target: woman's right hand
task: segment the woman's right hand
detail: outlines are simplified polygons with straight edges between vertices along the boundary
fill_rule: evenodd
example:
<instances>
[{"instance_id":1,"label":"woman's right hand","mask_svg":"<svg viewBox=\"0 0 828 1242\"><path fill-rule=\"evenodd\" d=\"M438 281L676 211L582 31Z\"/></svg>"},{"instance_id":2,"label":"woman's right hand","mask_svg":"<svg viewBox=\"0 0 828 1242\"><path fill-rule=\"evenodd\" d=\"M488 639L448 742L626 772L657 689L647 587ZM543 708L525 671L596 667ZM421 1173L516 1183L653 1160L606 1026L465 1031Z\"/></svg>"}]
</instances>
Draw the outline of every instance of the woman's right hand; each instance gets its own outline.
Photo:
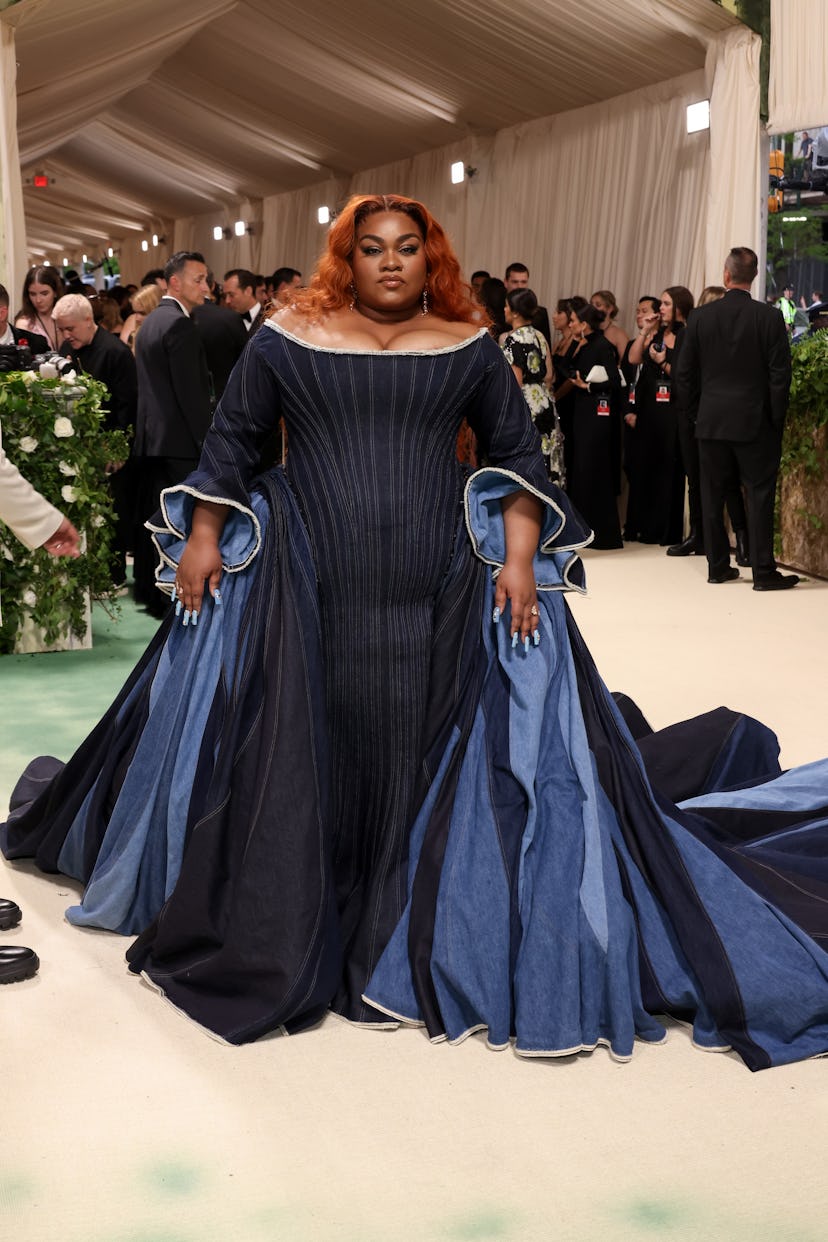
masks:
<instances>
[{"instance_id":1,"label":"woman's right hand","mask_svg":"<svg viewBox=\"0 0 828 1242\"><path fill-rule=\"evenodd\" d=\"M191 535L180 560L175 580L176 592L176 616L183 610L185 626L201 609L206 580L210 593L215 597L221 577L222 569L221 555L217 541L203 535Z\"/></svg>"}]
</instances>

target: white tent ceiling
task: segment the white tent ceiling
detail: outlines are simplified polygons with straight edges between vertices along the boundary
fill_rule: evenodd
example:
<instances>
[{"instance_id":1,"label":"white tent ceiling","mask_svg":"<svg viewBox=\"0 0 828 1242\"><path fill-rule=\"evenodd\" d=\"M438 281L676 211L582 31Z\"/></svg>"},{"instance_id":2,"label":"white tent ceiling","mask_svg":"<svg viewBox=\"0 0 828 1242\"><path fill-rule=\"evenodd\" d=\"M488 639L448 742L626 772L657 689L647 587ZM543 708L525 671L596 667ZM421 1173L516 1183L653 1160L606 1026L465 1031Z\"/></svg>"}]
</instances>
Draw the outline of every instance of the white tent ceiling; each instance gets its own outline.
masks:
<instances>
[{"instance_id":1,"label":"white tent ceiling","mask_svg":"<svg viewBox=\"0 0 828 1242\"><path fill-rule=\"evenodd\" d=\"M131 0L23 0L3 14L15 26L18 68L18 131L24 184L38 171L51 178L46 190L23 184L28 240L31 253L99 248L108 241L167 227L174 218L199 215L404 158L451 142L617 96L702 67L707 39L736 22L715 0L580 0L575 4L550 0L358 0L350 5L332 0Z\"/></svg>"}]
</instances>

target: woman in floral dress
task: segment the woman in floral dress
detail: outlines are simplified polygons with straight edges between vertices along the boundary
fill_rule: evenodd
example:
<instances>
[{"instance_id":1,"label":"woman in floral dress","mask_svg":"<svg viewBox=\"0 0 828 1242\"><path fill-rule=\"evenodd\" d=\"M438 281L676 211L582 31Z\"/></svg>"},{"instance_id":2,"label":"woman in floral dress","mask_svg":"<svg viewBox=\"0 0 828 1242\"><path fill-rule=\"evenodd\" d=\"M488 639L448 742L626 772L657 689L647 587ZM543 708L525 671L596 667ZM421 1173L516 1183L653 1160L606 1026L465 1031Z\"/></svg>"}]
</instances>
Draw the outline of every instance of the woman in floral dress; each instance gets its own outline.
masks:
<instances>
[{"instance_id":1,"label":"woman in floral dress","mask_svg":"<svg viewBox=\"0 0 828 1242\"><path fill-rule=\"evenodd\" d=\"M505 355L520 385L532 418L542 438L542 449L551 479L564 486L563 439L551 391L553 379L552 359L546 340L531 322L538 304L533 290L522 288L511 291L507 296L505 314L509 329L500 342Z\"/></svg>"}]
</instances>

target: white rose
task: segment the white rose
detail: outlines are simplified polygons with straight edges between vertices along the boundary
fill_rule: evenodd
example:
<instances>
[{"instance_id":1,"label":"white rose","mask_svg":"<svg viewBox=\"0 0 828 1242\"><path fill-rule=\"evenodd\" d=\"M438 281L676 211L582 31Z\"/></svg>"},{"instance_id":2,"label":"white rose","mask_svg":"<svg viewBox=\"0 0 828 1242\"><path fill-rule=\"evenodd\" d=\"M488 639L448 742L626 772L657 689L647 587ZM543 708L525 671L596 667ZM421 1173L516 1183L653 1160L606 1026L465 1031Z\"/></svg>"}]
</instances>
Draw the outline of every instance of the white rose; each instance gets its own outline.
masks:
<instances>
[{"instance_id":1,"label":"white rose","mask_svg":"<svg viewBox=\"0 0 828 1242\"><path fill-rule=\"evenodd\" d=\"M77 473L77 469L65 461L61 460L59 463L59 469L61 474L65 476L75 476Z\"/></svg>"},{"instance_id":2,"label":"white rose","mask_svg":"<svg viewBox=\"0 0 828 1242\"><path fill-rule=\"evenodd\" d=\"M92 526L97 527L102 527L105 523L105 519L103 515L97 513L92 519Z\"/></svg>"},{"instance_id":3,"label":"white rose","mask_svg":"<svg viewBox=\"0 0 828 1242\"><path fill-rule=\"evenodd\" d=\"M19 441L19 446L22 451L26 453L33 453L38 446L38 441L30 436L25 436Z\"/></svg>"},{"instance_id":4,"label":"white rose","mask_svg":"<svg viewBox=\"0 0 828 1242\"><path fill-rule=\"evenodd\" d=\"M47 361L41 364L39 369L41 378L50 379L57 378L58 374L56 366L52 363Z\"/></svg>"},{"instance_id":5,"label":"white rose","mask_svg":"<svg viewBox=\"0 0 828 1242\"><path fill-rule=\"evenodd\" d=\"M38 374L32 370L28 370L22 374L23 381L27 386L30 385L39 378Z\"/></svg>"},{"instance_id":6,"label":"white rose","mask_svg":"<svg viewBox=\"0 0 828 1242\"><path fill-rule=\"evenodd\" d=\"M73 503L76 499L76 493L75 488L69 485L66 485L61 488L61 497L68 503Z\"/></svg>"},{"instance_id":7,"label":"white rose","mask_svg":"<svg viewBox=\"0 0 828 1242\"><path fill-rule=\"evenodd\" d=\"M22 595L23 603L30 608L35 606L37 602L37 596L32 590L28 590Z\"/></svg>"},{"instance_id":8,"label":"white rose","mask_svg":"<svg viewBox=\"0 0 828 1242\"><path fill-rule=\"evenodd\" d=\"M74 432L74 428L70 419L64 416L56 418L54 425L54 433L57 438L67 438L73 436Z\"/></svg>"},{"instance_id":9,"label":"white rose","mask_svg":"<svg viewBox=\"0 0 828 1242\"><path fill-rule=\"evenodd\" d=\"M77 379L75 370L71 369L65 372L61 376L61 382L65 384L71 384Z\"/></svg>"}]
</instances>

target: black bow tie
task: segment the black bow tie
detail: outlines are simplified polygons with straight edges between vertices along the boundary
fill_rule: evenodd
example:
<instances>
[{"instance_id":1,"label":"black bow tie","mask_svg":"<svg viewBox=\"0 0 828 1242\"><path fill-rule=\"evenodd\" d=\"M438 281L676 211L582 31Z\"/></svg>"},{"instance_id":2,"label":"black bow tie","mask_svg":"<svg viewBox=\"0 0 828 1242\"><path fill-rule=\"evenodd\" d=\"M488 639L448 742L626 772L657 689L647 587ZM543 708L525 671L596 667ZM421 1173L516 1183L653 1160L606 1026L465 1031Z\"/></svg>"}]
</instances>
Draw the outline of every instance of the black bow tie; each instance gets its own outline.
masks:
<instances>
[{"instance_id":1,"label":"black bow tie","mask_svg":"<svg viewBox=\"0 0 828 1242\"><path fill-rule=\"evenodd\" d=\"M242 318L248 325L252 323L253 316L253 312L252 307L251 309L243 313Z\"/></svg>"}]
</instances>

